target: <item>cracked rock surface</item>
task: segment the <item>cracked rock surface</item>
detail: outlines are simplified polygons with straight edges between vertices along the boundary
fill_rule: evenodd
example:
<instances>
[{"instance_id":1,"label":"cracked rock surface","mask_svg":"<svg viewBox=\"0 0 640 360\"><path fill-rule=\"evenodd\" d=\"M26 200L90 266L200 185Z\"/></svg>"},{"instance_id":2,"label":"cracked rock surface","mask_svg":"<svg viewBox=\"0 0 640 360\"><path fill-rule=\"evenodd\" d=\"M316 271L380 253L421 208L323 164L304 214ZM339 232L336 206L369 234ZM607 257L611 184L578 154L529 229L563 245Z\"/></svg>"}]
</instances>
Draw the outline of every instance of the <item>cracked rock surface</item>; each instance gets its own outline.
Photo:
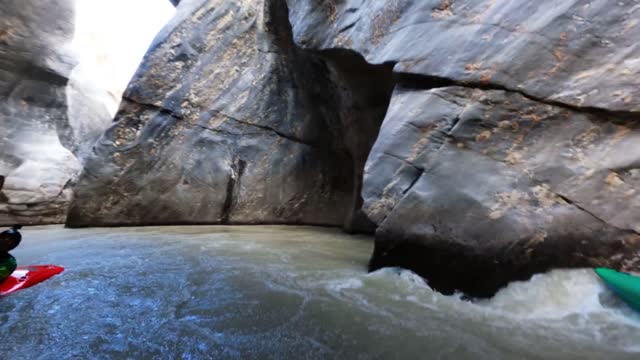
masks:
<instances>
[{"instance_id":1,"label":"cracked rock surface","mask_svg":"<svg viewBox=\"0 0 640 360\"><path fill-rule=\"evenodd\" d=\"M305 49L347 49L361 54L369 63L392 63L397 85L379 135L365 168L363 195L365 213L377 224L376 247L369 267L402 266L422 274L432 286L449 293L457 289L472 295L489 296L506 283L554 267L605 266L640 271L638 257L640 222L640 132L637 124L640 120L640 48L636 45L640 30L640 2L568 1L480 1L452 0L324 1L288 1L295 43Z\"/></svg>"},{"instance_id":2,"label":"cracked rock surface","mask_svg":"<svg viewBox=\"0 0 640 360\"><path fill-rule=\"evenodd\" d=\"M450 87L427 90L406 89L399 86L394 93L388 114L366 168L364 186L365 211L379 225L376 236L376 250L371 262L372 269L387 266L405 266L425 275L433 286L445 291L461 289L470 294L485 296L512 279L525 279L532 273L555 267L601 266L637 268L640 215L635 209L640 203L635 191L640 185L640 174L628 168L638 158L628 151L640 138L637 121L607 114L594 115L537 103L518 94L502 91Z\"/></svg>"},{"instance_id":3,"label":"cracked rock surface","mask_svg":"<svg viewBox=\"0 0 640 360\"><path fill-rule=\"evenodd\" d=\"M372 224L360 210L361 172L387 107L392 88L391 67L371 65L355 54L329 51L318 53L302 51L293 45L285 1L183 1L177 9L177 14L156 39L128 88L113 125L97 143L78 182L67 222L69 226L202 223L247 224L272 223L338 225L353 231L373 231Z\"/></svg>"},{"instance_id":4,"label":"cracked rock surface","mask_svg":"<svg viewBox=\"0 0 640 360\"><path fill-rule=\"evenodd\" d=\"M636 45L640 34L640 2L636 0L615 2L584 0L553 1L469 0L386 0L382 1L352 0L341 1L325 0L290 0L289 4L295 42L303 47L312 49L347 48L362 54L369 63L394 62L394 71L447 78L460 82L498 85L514 90L522 90L533 96L581 107L595 107L610 110L640 112L640 48Z\"/></svg>"},{"instance_id":5,"label":"cracked rock surface","mask_svg":"<svg viewBox=\"0 0 640 360\"><path fill-rule=\"evenodd\" d=\"M295 0L183 0L177 14L156 39L127 91L115 122L96 145L78 182L67 224L74 226L188 223L273 223L341 225L349 231L375 231L376 236L370 267L401 266L416 271L442 292L461 290L473 296L490 296L505 283L556 267L606 266L639 271L638 252L640 245L640 128L640 49L636 44L640 33L640 1L610 2L605 1L409 0Z\"/></svg>"}]
</instances>

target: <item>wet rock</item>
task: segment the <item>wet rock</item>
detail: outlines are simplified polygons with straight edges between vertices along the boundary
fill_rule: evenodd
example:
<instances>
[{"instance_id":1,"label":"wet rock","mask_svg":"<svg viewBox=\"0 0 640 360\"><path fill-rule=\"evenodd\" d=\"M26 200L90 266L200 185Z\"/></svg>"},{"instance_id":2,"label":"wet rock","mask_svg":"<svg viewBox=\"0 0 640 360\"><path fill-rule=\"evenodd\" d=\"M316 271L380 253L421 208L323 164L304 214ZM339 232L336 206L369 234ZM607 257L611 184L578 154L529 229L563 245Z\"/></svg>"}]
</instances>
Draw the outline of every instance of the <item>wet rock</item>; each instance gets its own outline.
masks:
<instances>
[{"instance_id":1,"label":"wet rock","mask_svg":"<svg viewBox=\"0 0 640 360\"><path fill-rule=\"evenodd\" d=\"M360 210L361 172L387 107L392 88L391 66L372 66L353 52L307 52L299 50L292 41L285 1L186 1L179 6L175 17L158 36L127 90L114 124L98 142L75 188L75 198L66 223L71 226L188 223L271 223L341 225L351 231L372 231L372 225Z\"/></svg>"},{"instance_id":2,"label":"wet rock","mask_svg":"<svg viewBox=\"0 0 640 360\"><path fill-rule=\"evenodd\" d=\"M633 168L640 160L635 144L640 138L640 129L636 118L603 112L587 113L552 105L546 105L511 92L450 87L428 90L407 89L399 87L395 92L379 138L372 151L366 169L364 187L365 211L379 225L376 236L376 248L370 267L402 266L415 270L426 277L434 287L449 292L458 289L473 295L488 296L511 280L521 279L552 267L585 267L600 266L638 268L640 202L634 190L640 186L640 177Z\"/></svg>"},{"instance_id":3,"label":"wet rock","mask_svg":"<svg viewBox=\"0 0 640 360\"><path fill-rule=\"evenodd\" d=\"M636 193L640 149L636 144L640 105L638 81L640 50L634 45L640 29L636 14L640 9L638 2L603 2L569 1L559 4L549 1L525 2L501 1L319 1L288 1L295 43L308 50L339 49L356 51L372 64L391 63L398 83L380 134L366 167L363 192L365 213L377 224L376 249L371 260L372 270L384 266L405 266L425 276L433 286L448 293L459 288L473 295L487 296L512 279L522 279L548 268L603 265L637 270L640 198Z\"/></svg>"}]
</instances>

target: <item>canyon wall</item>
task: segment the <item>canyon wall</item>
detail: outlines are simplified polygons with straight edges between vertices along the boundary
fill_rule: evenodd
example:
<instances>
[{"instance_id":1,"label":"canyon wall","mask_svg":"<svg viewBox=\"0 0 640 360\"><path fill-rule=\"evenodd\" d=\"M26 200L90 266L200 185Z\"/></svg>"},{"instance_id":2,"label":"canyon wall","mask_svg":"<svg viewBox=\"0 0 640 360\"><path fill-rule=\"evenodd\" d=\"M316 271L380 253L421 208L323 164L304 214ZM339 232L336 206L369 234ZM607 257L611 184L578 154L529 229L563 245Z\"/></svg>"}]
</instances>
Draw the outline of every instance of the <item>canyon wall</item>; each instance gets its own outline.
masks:
<instances>
[{"instance_id":1,"label":"canyon wall","mask_svg":"<svg viewBox=\"0 0 640 360\"><path fill-rule=\"evenodd\" d=\"M370 263L371 270L386 266L402 266L418 272L440 291L462 290L472 295L487 296L506 283L554 267L607 266L637 271L640 242L640 128L640 64L638 2L558 1L308 0L182 0L176 16L158 36L126 92L113 126L101 137L82 172L67 222L69 226L209 223L234 224L274 223L340 225L350 231L375 232L376 247Z\"/></svg>"},{"instance_id":2,"label":"canyon wall","mask_svg":"<svg viewBox=\"0 0 640 360\"><path fill-rule=\"evenodd\" d=\"M433 286L446 291L461 289L471 294L488 295L512 279L522 279L550 267L607 266L637 270L640 223L640 154L638 121L640 106L640 51L635 40L640 34L638 23L639 2L543 1L324 1L289 1L295 41L304 49L348 49L363 55L369 63L392 63L397 82L388 112L365 171L363 196L365 213L377 224L376 247L370 265L373 270L384 266L405 266L425 275Z\"/></svg>"},{"instance_id":3,"label":"canyon wall","mask_svg":"<svg viewBox=\"0 0 640 360\"><path fill-rule=\"evenodd\" d=\"M0 197L0 224L22 223L26 224L63 222L70 197L69 181L80 171L81 165L76 156L85 135L84 130L74 125L67 116L68 105L66 91L69 76L76 63L69 51L69 44L73 35L73 1L64 0L42 1L10 0L3 2L0 17L0 174L6 177Z\"/></svg>"},{"instance_id":4,"label":"canyon wall","mask_svg":"<svg viewBox=\"0 0 640 360\"><path fill-rule=\"evenodd\" d=\"M271 1L184 1L178 8L178 14L158 36L126 91L114 124L98 142L75 189L76 198L70 210L67 224L71 226L210 223L235 224L283 223L292 224L340 225L351 231L373 231L372 225L361 211L360 188L364 164L387 108L392 89L390 66L368 64L356 53L336 51L314 52L303 51L294 46L285 2Z\"/></svg>"},{"instance_id":5,"label":"canyon wall","mask_svg":"<svg viewBox=\"0 0 640 360\"><path fill-rule=\"evenodd\" d=\"M156 5L151 13L155 18L142 20L136 17L145 4L142 0L132 4L125 1L58 0L45 2L32 0L8 0L3 3L0 12L0 176L6 177L5 185L0 191L0 225L64 223L73 188L73 183L80 171L85 155L91 151L93 144L109 125L119 105L121 94L155 32L175 10L166 2ZM114 14L117 14L118 28L113 26ZM143 28L136 27L142 22Z\"/></svg>"}]
</instances>

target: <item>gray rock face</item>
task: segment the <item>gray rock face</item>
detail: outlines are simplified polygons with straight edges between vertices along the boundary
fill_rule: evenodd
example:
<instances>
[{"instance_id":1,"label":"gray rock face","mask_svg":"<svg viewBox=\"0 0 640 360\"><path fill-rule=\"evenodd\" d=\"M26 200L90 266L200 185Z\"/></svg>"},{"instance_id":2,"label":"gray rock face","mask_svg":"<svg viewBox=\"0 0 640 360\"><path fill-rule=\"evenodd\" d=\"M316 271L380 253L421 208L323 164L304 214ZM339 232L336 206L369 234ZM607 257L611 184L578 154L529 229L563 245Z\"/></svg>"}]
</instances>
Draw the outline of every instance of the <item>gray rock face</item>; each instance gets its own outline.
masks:
<instances>
[{"instance_id":1,"label":"gray rock face","mask_svg":"<svg viewBox=\"0 0 640 360\"><path fill-rule=\"evenodd\" d=\"M75 139L73 146L74 153L82 163L84 158L90 151L93 144L110 124L114 114L109 108L110 106L118 107L119 101L113 95L96 85L87 74L76 75L77 66L70 78L66 88L67 106L67 118Z\"/></svg>"},{"instance_id":2,"label":"gray rock face","mask_svg":"<svg viewBox=\"0 0 640 360\"><path fill-rule=\"evenodd\" d=\"M424 275L433 286L448 293L458 288L472 295L487 296L510 280L521 279L549 268L601 265L639 271L640 197L637 193L640 159L638 144L640 49L634 45L640 33L637 12L640 8L639 2L547 1L364 1L324 2L289 1L295 43L306 49L349 49L362 54L369 63L393 63L397 84L386 118L366 166L363 192L365 213L378 225L371 267L404 266Z\"/></svg>"},{"instance_id":3,"label":"gray rock face","mask_svg":"<svg viewBox=\"0 0 640 360\"><path fill-rule=\"evenodd\" d=\"M112 117L106 105L119 102L98 86L93 78L78 66L77 55L72 49L76 1L60 0L43 2L32 0L10 0L3 2L0 12L0 175L6 176L6 183L0 195L0 225L17 223L30 224L64 223L72 192L71 185L81 168L81 160L109 124Z\"/></svg>"},{"instance_id":4,"label":"gray rock face","mask_svg":"<svg viewBox=\"0 0 640 360\"><path fill-rule=\"evenodd\" d=\"M503 91L488 91L456 87L431 90L396 89L380 138L371 153L365 176L365 210L378 225L376 251L370 265L374 268L402 264L427 275L432 285L446 291L461 289L475 295L491 295L496 287L552 267L581 266L600 266L637 268L640 215L635 210L640 204L636 191L640 185L640 172L632 169L639 156L628 151L640 138L640 130L635 119L605 114L587 114L555 106L544 106L521 95Z\"/></svg>"},{"instance_id":5,"label":"gray rock face","mask_svg":"<svg viewBox=\"0 0 640 360\"><path fill-rule=\"evenodd\" d=\"M73 33L73 9L71 1L59 0L44 3L37 1L10 0L3 3L0 16L0 139L0 174L5 175L6 179L0 200L0 224L23 223L58 223L64 221L65 209L69 199L69 191L64 187L80 169L80 165L72 152L77 149L77 141L67 119L66 83L75 62L64 51Z\"/></svg>"},{"instance_id":6,"label":"gray rock face","mask_svg":"<svg viewBox=\"0 0 640 360\"><path fill-rule=\"evenodd\" d=\"M273 223L343 225L347 230L371 231L371 224L361 212L359 191L364 163L385 113L392 89L390 66L372 66L351 52L328 51L317 53L300 51L293 44L284 1L211 1L182 1L176 16L157 38L127 90L114 124L98 142L75 189L75 198L66 223L71 226L186 223Z\"/></svg>"},{"instance_id":7,"label":"gray rock face","mask_svg":"<svg viewBox=\"0 0 640 360\"><path fill-rule=\"evenodd\" d=\"M639 1L616 2L581 0L554 1L468 0L404 0L372 1L360 0L338 1L296 0L289 2L295 42L305 48L314 49L345 48L354 50L363 55L369 63L394 62L394 71L440 77L470 84L489 84L515 90L523 90L532 96L582 107L595 107L613 110L638 112L640 108L640 48L635 44L640 36Z\"/></svg>"}]
</instances>

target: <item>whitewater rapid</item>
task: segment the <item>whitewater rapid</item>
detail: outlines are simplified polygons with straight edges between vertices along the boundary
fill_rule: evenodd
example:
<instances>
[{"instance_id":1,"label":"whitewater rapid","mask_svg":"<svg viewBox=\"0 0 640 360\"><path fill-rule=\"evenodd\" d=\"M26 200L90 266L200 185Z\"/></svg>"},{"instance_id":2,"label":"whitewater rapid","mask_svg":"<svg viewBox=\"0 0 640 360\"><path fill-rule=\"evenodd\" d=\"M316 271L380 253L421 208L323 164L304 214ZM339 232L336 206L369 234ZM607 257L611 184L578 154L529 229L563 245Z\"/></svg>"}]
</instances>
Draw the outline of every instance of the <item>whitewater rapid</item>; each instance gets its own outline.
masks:
<instances>
[{"instance_id":1,"label":"whitewater rapid","mask_svg":"<svg viewBox=\"0 0 640 360\"><path fill-rule=\"evenodd\" d=\"M559 270L533 277L530 281L513 283L489 300L465 300L461 295L445 296L430 289L419 276L402 269L385 269L367 275L366 264L373 245L369 238L342 234L339 230L304 227L208 227L202 226L72 230L52 226L25 229L25 239L15 255L22 264L56 263L68 268L63 274L37 286L0 300L0 358L18 359L228 359L322 359L326 358L399 359L415 358L448 359L640 359L640 316L612 295L590 270Z\"/></svg>"}]
</instances>

